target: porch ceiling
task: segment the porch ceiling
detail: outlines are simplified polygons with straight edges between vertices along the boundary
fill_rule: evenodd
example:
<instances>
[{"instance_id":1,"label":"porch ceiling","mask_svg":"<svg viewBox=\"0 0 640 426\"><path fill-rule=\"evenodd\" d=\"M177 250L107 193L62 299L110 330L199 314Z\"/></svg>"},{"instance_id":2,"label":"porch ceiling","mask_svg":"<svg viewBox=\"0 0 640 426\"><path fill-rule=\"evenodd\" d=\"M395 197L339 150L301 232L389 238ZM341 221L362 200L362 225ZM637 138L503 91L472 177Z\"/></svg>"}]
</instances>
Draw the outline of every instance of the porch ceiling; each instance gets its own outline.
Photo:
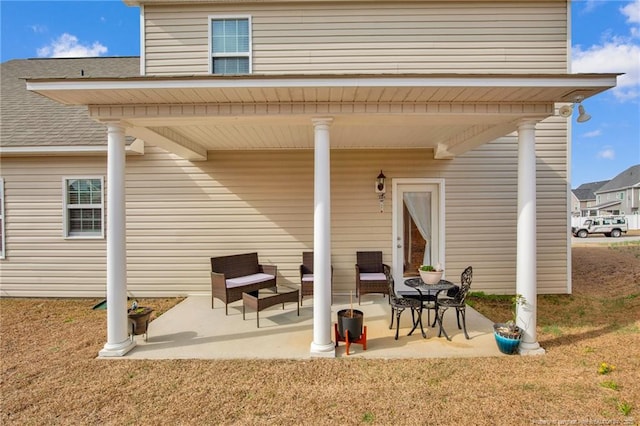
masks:
<instances>
[{"instance_id":1,"label":"porch ceiling","mask_svg":"<svg viewBox=\"0 0 640 426\"><path fill-rule=\"evenodd\" d=\"M305 149L313 147L312 117L329 116L335 118L330 131L332 148L433 148L435 158L450 158L514 131L520 119L540 120L555 114L555 103L574 102L577 97L587 98L615 86L616 74L483 75L457 75L259 76L142 77L111 79L29 79L27 88L63 104L87 105L93 118L100 121L122 120L129 134L193 160L207 159L207 151L237 149Z\"/></svg>"}]
</instances>

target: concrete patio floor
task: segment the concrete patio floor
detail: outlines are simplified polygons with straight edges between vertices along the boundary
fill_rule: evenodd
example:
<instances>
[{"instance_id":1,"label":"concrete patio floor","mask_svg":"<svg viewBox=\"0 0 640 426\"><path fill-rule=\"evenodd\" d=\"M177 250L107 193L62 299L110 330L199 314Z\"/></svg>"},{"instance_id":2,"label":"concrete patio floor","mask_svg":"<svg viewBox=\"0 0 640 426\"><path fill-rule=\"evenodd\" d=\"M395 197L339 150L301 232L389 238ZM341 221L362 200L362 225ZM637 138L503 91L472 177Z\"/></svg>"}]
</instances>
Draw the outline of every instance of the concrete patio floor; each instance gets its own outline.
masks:
<instances>
[{"instance_id":1,"label":"concrete patio floor","mask_svg":"<svg viewBox=\"0 0 640 426\"><path fill-rule=\"evenodd\" d=\"M216 299L215 309L211 309L210 295L189 297L150 323L147 342L140 336L135 336L138 345L123 358L130 359L310 359L310 344L313 339L313 300L309 297L305 298L298 317L295 303L286 303L283 311L281 303L260 312L260 328L256 328L256 313L247 309L245 321L242 317L242 300L229 304L229 316L225 315L224 305ZM406 358L473 357L500 356L493 335L492 322L467 306L467 329L470 339L465 339L463 332L457 328L455 310L448 310L445 316L444 326L452 341L437 336L438 330L427 325L427 311L423 312L423 322L427 336L425 340L418 329L410 336L406 336L411 327L411 312L406 310L402 315L399 339L394 339L395 329L389 330L390 308L387 298L374 294L363 296L361 305L354 304L354 308L364 312L364 324L367 328L367 351L359 344L351 344L349 357L387 359ZM338 310L349 308L349 296L335 296L330 319L335 323ZM346 357L346 348L343 341L336 349L336 357ZM331 328L331 338L335 342L332 323Z\"/></svg>"}]
</instances>

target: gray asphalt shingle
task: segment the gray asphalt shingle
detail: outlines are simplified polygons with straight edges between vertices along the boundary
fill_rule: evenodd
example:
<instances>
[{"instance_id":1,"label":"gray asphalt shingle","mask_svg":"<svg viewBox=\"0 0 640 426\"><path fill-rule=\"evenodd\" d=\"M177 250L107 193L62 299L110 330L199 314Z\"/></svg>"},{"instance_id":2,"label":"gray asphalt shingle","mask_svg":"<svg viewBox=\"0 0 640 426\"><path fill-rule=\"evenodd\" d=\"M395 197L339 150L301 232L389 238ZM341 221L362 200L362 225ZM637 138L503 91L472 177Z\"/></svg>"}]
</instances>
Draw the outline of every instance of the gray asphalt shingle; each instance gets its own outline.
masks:
<instances>
[{"instance_id":1,"label":"gray asphalt shingle","mask_svg":"<svg viewBox=\"0 0 640 426\"><path fill-rule=\"evenodd\" d=\"M640 163L627 169L619 174L597 190L596 189L596 193L606 192L620 189L624 189L640 184Z\"/></svg>"},{"instance_id":2,"label":"gray asphalt shingle","mask_svg":"<svg viewBox=\"0 0 640 426\"><path fill-rule=\"evenodd\" d=\"M65 106L26 89L25 78L133 77L139 76L140 64L140 57L97 57L95 58L67 58L21 59L8 61L1 64L0 109L0 145L8 147L88 145L106 145L106 126L89 118L86 106Z\"/></svg>"}]
</instances>

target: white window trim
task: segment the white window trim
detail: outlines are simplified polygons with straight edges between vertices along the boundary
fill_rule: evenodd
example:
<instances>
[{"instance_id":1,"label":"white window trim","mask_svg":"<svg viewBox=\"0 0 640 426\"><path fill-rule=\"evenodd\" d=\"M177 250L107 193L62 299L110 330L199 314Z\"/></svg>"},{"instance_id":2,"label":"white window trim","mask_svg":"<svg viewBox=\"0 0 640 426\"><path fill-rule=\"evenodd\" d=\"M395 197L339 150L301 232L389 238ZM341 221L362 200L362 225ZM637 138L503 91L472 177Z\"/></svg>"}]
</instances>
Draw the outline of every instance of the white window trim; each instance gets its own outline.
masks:
<instances>
[{"instance_id":1,"label":"white window trim","mask_svg":"<svg viewBox=\"0 0 640 426\"><path fill-rule=\"evenodd\" d=\"M104 204L105 200L105 195L104 176L62 176L63 196L62 204L63 212L63 237L66 239L105 239L105 208ZM101 183L101 201L100 205L101 213L101 229L99 234L69 235L68 222L67 188L67 180L82 180L99 179ZM95 208L94 205L85 205L89 208Z\"/></svg>"},{"instance_id":2,"label":"white window trim","mask_svg":"<svg viewBox=\"0 0 640 426\"><path fill-rule=\"evenodd\" d=\"M208 15L208 62L209 74L213 74L212 30L212 21L215 19L248 19L249 40L248 51L247 57L248 55L249 74L253 73L252 61L253 57L252 46L252 19L251 15L221 15ZM236 53L228 55L233 57L244 56ZM226 55L220 55L220 57L224 57Z\"/></svg>"},{"instance_id":3,"label":"white window trim","mask_svg":"<svg viewBox=\"0 0 640 426\"><path fill-rule=\"evenodd\" d=\"M5 259L6 255L6 247L5 243L6 229L5 206L4 185L4 178L0 178L0 217L1 221L0 226L1 235L0 248L1 248L0 253L0 259Z\"/></svg>"}]
</instances>

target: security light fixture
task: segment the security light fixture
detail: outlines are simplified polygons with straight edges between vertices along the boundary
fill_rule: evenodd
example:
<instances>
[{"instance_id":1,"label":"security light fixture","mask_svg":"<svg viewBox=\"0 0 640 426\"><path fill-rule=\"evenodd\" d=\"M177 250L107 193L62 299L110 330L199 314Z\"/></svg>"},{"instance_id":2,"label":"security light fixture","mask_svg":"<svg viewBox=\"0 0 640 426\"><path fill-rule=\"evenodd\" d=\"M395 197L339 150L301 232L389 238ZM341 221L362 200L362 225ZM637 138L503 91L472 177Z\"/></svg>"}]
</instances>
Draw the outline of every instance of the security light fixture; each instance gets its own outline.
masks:
<instances>
[{"instance_id":1,"label":"security light fixture","mask_svg":"<svg viewBox=\"0 0 640 426\"><path fill-rule=\"evenodd\" d=\"M591 115L585 112L584 106L580 104L578 107L579 115L577 119L577 122L582 123L587 121L591 119Z\"/></svg>"},{"instance_id":2,"label":"security light fixture","mask_svg":"<svg viewBox=\"0 0 640 426\"><path fill-rule=\"evenodd\" d=\"M573 113L573 108L575 104L578 104L578 110L579 114L576 121L580 123L586 122L591 119L591 115L586 112L584 107L581 103L584 98L581 96L576 96L575 100L573 105L565 105L559 108L559 116L566 118L571 117Z\"/></svg>"}]
</instances>

